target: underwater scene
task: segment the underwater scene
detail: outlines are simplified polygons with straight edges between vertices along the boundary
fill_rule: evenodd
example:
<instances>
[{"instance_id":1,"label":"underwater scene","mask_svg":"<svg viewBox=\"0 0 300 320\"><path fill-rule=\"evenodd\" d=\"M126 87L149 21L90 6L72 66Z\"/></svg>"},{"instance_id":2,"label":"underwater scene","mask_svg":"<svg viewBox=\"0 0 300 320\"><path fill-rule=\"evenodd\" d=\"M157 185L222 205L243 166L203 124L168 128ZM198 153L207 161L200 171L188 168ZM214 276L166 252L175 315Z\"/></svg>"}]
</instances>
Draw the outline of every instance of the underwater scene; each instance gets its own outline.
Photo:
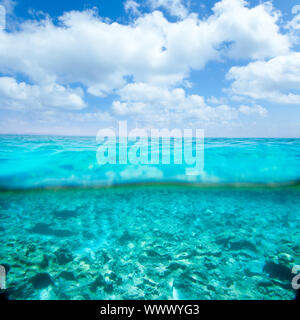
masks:
<instances>
[{"instance_id":1,"label":"underwater scene","mask_svg":"<svg viewBox=\"0 0 300 320\"><path fill-rule=\"evenodd\" d=\"M96 156L98 145L94 137L26 136L1 135L0 143L0 263L7 268L6 285L10 299L41 300L138 299L278 299L287 300L294 299L296 293L292 286L293 268L300 265L300 187L298 183L300 175L300 139L238 139L204 138L204 169L201 175L189 176L185 174L186 165L98 164ZM159 153L161 143L152 147Z\"/></svg>"}]
</instances>

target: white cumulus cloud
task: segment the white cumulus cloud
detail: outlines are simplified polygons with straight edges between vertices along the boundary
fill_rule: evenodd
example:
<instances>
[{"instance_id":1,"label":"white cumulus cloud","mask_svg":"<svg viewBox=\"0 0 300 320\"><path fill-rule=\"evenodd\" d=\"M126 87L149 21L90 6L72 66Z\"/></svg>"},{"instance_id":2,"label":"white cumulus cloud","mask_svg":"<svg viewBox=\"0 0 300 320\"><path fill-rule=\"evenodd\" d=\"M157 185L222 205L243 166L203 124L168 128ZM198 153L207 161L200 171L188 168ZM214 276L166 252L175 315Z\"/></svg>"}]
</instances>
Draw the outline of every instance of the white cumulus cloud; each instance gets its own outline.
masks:
<instances>
[{"instance_id":1,"label":"white cumulus cloud","mask_svg":"<svg viewBox=\"0 0 300 320\"><path fill-rule=\"evenodd\" d=\"M258 115L262 117L266 116L268 112L267 109L266 109L259 105L255 105L251 107L246 105L241 105L239 108L239 112L246 115Z\"/></svg>"},{"instance_id":2,"label":"white cumulus cloud","mask_svg":"<svg viewBox=\"0 0 300 320\"><path fill-rule=\"evenodd\" d=\"M295 40L294 32L298 27L297 16L286 25L286 29L284 34L278 25L282 15L268 2L250 7L245 0L222 0L214 4L210 15L201 18L195 13L190 12L186 1L174 0L148 0L153 12L140 14L144 6L133 0L127 0L124 4L124 9L133 13L133 18L127 23L113 22L98 15L97 11L91 10L65 12L56 22L46 15L40 19L16 21L17 27L8 31L0 30L0 108L40 110L74 110L76 121L82 119L88 123L94 119L112 121L110 111L116 116L122 116L147 122L179 125L196 121L221 123L237 119L240 114L263 116L265 108L257 106L234 108L228 105L229 99L212 97L205 100L203 92L192 94L185 91L193 88L191 82L195 80L190 73L204 69L208 63L213 61L233 63L237 65L229 70L227 78L232 80L231 93L237 97L249 97L253 99L262 99L282 103L299 103L299 53L291 51ZM90 95L101 104L101 98L111 94L117 95L110 110L93 110L81 118L75 112L89 106L85 99ZM169 14L180 18L168 20L160 10L163 7ZM240 61L247 61L248 65L239 66ZM217 91L210 94L218 95Z\"/></svg>"},{"instance_id":3,"label":"white cumulus cloud","mask_svg":"<svg viewBox=\"0 0 300 320\"><path fill-rule=\"evenodd\" d=\"M136 15L140 14L140 12L138 8L139 8L140 4L139 5L136 1L132 0L127 0L124 4L124 8L126 12L131 12Z\"/></svg>"},{"instance_id":4,"label":"white cumulus cloud","mask_svg":"<svg viewBox=\"0 0 300 320\"><path fill-rule=\"evenodd\" d=\"M169 22L159 10L139 17L130 24L111 23L98 16L92 11L80 12L76 11L68 12L59 18L60 23L55 25L50 19L39 21L27 21L21 24L17 30L12 32L0 32L0 72L12 75L19 73L24 74L36 83L56 82L62 85L73 83L80 83L88 88L88 93L100 97L124 86L127 82L126 77L133 77L134 81L152 84L167 85L181 84L188 76L191 70L201 70L209 61L219 60L223 57L245 58L267 58L288 53L290 44L287 36L280 33L277 23L278 15L273 9L262 4L252 8L247 8L242 0L223 0L215 5L212 15L207 19L200 20L195 14L176 22Z\"/></svg>"},{"instance_id":5,"label":"white cumulus cloud","mask_svg":"<svg viewBox=\"0 0 300 320\"><path fill-rule=\"evenodd\" d=\"M265 61L260 61L252 62L245 66L239 67L232 67L227 74L227 78L233 81L231 88L232 93L238 95L247 96L256 99L263 99L277 103L288 104L300 104L300 52L293 52L288 55L275 57L275 58Z\"/></svg>"},{"instance_id":6,"label":"white cumulus cloud","mask_svg":"<svg viewBox=\"0 0 300 320\"><path fill-rule=\"evenodd\" d=\"M187 122L187 121L196 123L203 121L228 121L237 118L238 113L236 109L226 105L221 105L214 107L207 105L203 97L195 94L189 95L181 88L177 88L171 89L159 87L142 83L136 83L127 85L119 91L120 99L113 102L113 110L116 115L121 116L126 116L132 119L138 120L145 123L149 122L162 126L168 126Z\"/></svg>"},{"instance_id":7,"label":"white cumulus cloud","mask_svg":"<svg viewBox=\"0 0 300 320\"><path fill-rule=\"evenodd\" d=\"M54 107L72 109L81 109L85 107L85 104L81 97L82 93L81 89L70 89L54 83L43 85L30 85L24 82L17 82L13 77L0 77L0 108L13 109L21 109L25 108L34 109L46 107Z\"/></svg>"},{"instance_id":8,"label":"white cumulus cloud","mask_svg":"<svg viewBox=\"0 0 300 320\"><path fill-rule=\"evenodd\" d=\"M148 0L149 3L152 9L163 8L167 10L172 16L176 16L181 18L185 18L188 14L188 10L185 5L184 5L182 0Z\"/></svg>"}]
</instances>

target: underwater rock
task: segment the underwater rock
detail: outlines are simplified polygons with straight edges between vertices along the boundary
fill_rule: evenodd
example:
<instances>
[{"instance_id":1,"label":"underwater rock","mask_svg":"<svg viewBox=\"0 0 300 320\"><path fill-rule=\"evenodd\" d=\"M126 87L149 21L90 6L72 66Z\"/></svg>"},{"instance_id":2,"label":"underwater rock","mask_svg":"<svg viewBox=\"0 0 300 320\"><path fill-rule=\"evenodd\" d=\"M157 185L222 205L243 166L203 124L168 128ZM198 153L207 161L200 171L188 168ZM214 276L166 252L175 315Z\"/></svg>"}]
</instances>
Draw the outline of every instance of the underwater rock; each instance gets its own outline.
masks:
<instances>
[{"instance_id":1,"label":"underwater rock","mask_svg":"<svg viewBox=\"0 0 300 320\"><path fill-rule=\"evenodd\" d=\"M281 264L290 265L292 267L290 264L294 262L294 258L289 254L285 253L280 253L278 256L278 262Z\"/></svg>"},{"instance_id":2,"label":"underwater rock","mask_svg":"<svg viewBox=\"0 0 300 320\"><path fill-rule=\"evenodd\" d=\"M32 233L34 233L46 235L52 235L52 231L50 227L50 224L44 223L38 223L32 228L28 230Z\"/></svg>"},{"instance_id":3,"label":"underwater rock","mask_svg":"<svg viewBox=\"0 0 300 320\"><path fill-rule=\"evenodd\" d=\"M114 282L107 277L102 276L104 275L99 275L92 283L90 286L90 290L93 292L96 292L98 288L103 288L103 290L107 293L112 293L114 288Z\"/></svg>"},{"instance_id":4,"label":"underwater rock","mask_svg":"<svg viewBox=\"0 0 300 320\"><path fill-rule=\"evenodd\" d=\"M120 238L119 237L119 242L121 243L125 243L131 241L135 239L136 238L127 231L124 231L124 232Z\"/></svg>"},{"instance_id":5,"label":"underwater rock","mask_svg":"<svg viewBox=\"0 0 300 320\"><path fill-rule=\"evenodd\" d=\"M71 252L68 249L64 248L59 248L55 253L56 260L58 264L63 265L68 263L73 260L73 256Z\"/></svg>"},{"instance_id":6,"label":"underwater rock","mask_svg":"<svg viewBox=\"0 0 300 320\"><path fill-rule=\"evenodd\" d=\"M25 255L26 256L30 255L30 254L35 252L36 250L36 246L33 244L31 243L27 245L27 249Z\"/></svg>"},{"instance_id":7,"label":"underwater rock","mask_svg":"<svg viewBox=\"0 0 300 320\"><path fill-rule=\"evenodd\" d=\"M211 249L207 252L205 252L206 257L207 256L218 257L218 258L222 256L222 251L218 248L209 248Z\"/></svg>"},{"instance_id":8,"label":"underwater rock","mask_svg":"<svg viewBox=\"0 0 300 320\"><path fill-rule=\"evenodd\" d=\"M54 285L54 283L50 274L46 273L38 273L30 279L29 280L32 284L35 289L41 289L46 288L51 285Z\"/></svg>"},{"instance_id":9,"label":"underwater rock","mask_svg":"<svg viewBox=\"0 0 300 320\"><path fill-rule=\"evenodd\" d=\"M148 285L152 287L154 287L155 287L155 288L159 285L151 279L144 277L143 281L143 285Z\"/></svg>"},{"instance_id":10,"label":"underwater rock","mask_svg":"<svg viewBox=\"0 0 300 320\"><path fill-rule=\"evenodd\" d=\"M103 249L96 252L97 259L103 264L106 264L107 263L112 259L107 252L106 249Z\"/></svg>"},{"instance_id":11,"label":"underwater rock","mask_svg":"<svg viewBox=\"0 0 300 320\"><path fill-rule=\"evenodd\" d=\"M253 251L257 251L256 246L256 245L251 242L247 240L238 240L236 241L231 241L229 245L230 249L233 250L239 250L248 249Z\"/></svg>"},{"instance_id":12,"label":"underwater rock","mask_svg":"<svg viewBox=\"0 0 300 320\"><path fill-rule=\"evenodd\" d=\"M106 285L105 278L104 279L103 275L99 275L90 285L89 287L92 292L96 292L96 290L100 287L104 287Z\"/></svg>"},{"instance_id":13,"label":"underwater rock","mask_svg":"<svg viewBox=\"0 0 300 320\"><path fill-rule=\"evenodd\" d=\"M294 251L296 255L300 256L300 244L295 245L293 247L293 251Z\"/></svg>"},{"instance_id":14,"label":"underwater rock","mask_svg":"<svg viewBox=\"0 0 300 320\"><path fill-rule=\"evenodd\" d=\"M122 297L123 300L142 300L144 299L144 295L143 291L139 288L134 286L130 286L132 287L129 287L125 294Z\"/></svg>"},{"instance_id":15,"label":"underwater rock","mask_svg":"<svg viewBox=\"0 0 300 320\"><path fill-rule=\"evenodd\" d=\"M28 230L29 232L34 233L46 235L51 235L59 237L68 237L74 235L74 233L67 229L54 229L49 226L52 224L42 223L37 223L34 227Z\"/></svg>"},{"instance_id":16,"label":"underwater rock","mask_svg":"<svg viewBox=\"0 0 300 320\"><path fill-rule=\"evenodd\" d=\"M183 278L187 281L191 283L197 284L201 284L202 285L207 283L207 275L203 272L201 272L193 270L186 270L181 274L181 278Z\"/></svg>"},{"instance_id":17,"label":"underwater rock","mask_svg":"<svg viewBox=\"0 0 300 320\"><path fill-rule=\"evenodd\" d=\"M200 253L196 252L198 251L194 249L194 250L189 251L185 252L183 252L175 256L174 258L180 260L185 259L189 259L194 257L198 255Z\"/></svg>"},{"instance_id":18,"label":"underwater rock","mask_svg":"<svg viewBox=\"0 0 300 320\"><path fill-rule=\"evenodd\" d=\"M231 233L223 233L219 235L216 238L216 242L218 245L222 245L226 247L230 246L229 245L230 239L231 241L234 237L235 236Z\"/></svg>"},{"instance_id":19,"label":"underwater rock","mask_svg":"<svg viewBox=\"0 0 300 320\"><path fill-rule=\"evenodd\" d=\"M259 281L258 284L259 287L266 287L264 288L272 287L274 286L273 282L269 280L263 279Z\"/></svg>"},{"instance_id":20,"label":"underwater rock","mask_svg":"<svg viewBox=\"0 0 300 320\"><path fill-rule=\"evenodd\" d=\"M180 277L175 278L173 284L173 298L180 299L202 299L205 295L204 289L203 285L197 285L191 281L192 280L188 277L187 273L183 273L178 276Z\"/></svg>"},{"instance_id":21,"label":"underwater rock","mask_svg":"<svg viewBox=\"0 0 300 320\"><path fill-rule=\"evenodd\" d=\"M181 263L175 262L171 262L167 268L166 274L167 273L178 270L179 269L186 269L187 267L187 266Z\"/></svg>"},{"instance_id":22,"label":"underwater rock","mask_svg":"<svg viewBox=\"0 0 300 320\"><path fill-rule=\"evenodd\" d=\"M68 219L73 217L77 217L77 215L78 215L76 211L72 210L61 210L57 211L51 212L53 213L51 214L58 218L64 219Z\"/></svg>"},{"instance_id":23,"label":"underwater rock","mask_svg":"<svg viewBox=\"0 0 300 320\"><path fill-rule=\"evenodd\" d=\"M220 294L220 292L222 288L222 287L219 282L215 280L211 280L207 285L206 287L208 291L215 293Z\"/></svg>"},{"instance_id":24,"label":"underwater rock","mask_svg":"<svg viewBox=\"0 0 300 320\"><path fill-rule=\"evenodd\" d=\"M156 250L150 249L149 248L146 252L147 256L152 257L159 257L161 256L160 253L159 254Z\"/></svg>"},{"instance_id":25,"label":"underwater rock","mask_svg":"<svg viewBox=\"0 0 300 320\"><path fill-rule=\"evenodd\" d=\"M69 280L71 281L76 280L76 279L73 272L69 271L62 271L59 276L61 278L66 279L64 280Z\"/></svg>"},{"instance_id":26,"label":"underwater rock","mask_svg":"<svg viewBox=\"0 0 300 320\"><path fill-rule=\"evenodd\" d=\"M50 256L46 254L44 254L41 262L40 265L41 268L45 268L49 266L50 264Z\"/></svg>"},{"instance_id":27,"label":"underwater rock","mask_svg":"<svg viewBox=\"0 0 300 320\"><path fill-rule=\"evenodd\" d=\"M215 261L207 257L205 257L204 262L205 267L210 270L216 269L218 267L218 263Z\"/></svg>"},{"instance_id":28,"label":"underwater rock","mask_svg":"<svg viewBox=\"0 0 300 320\"><path fill-rule=\"evenodd\" d=\"M152 257L160 257L158 258L167 257L168 259L172 258L170 256L166 254L162 254L158 251L159 249L160 248L157 248L153 249L147 249L146 252L147 256Z\"/></svg>"},{"instance_id":29,"label":"underwater rock","mask_svg":"<svg viewBox=\"0 0 300 320\"><path fill-rule=\"evenodd\" d=\"M23 299L24 296L29 297L30 297L35 294L33 293L35 292L33 287L30 282L24 281L20 283L18 283L12 284L11 288L9 290L9 298L12 299Z\"/></svg>"},{"instance_id":30,"label":"underwater rock","mask_svg":"<svg viewBox=\"0 0 300 320\"><path fill-rule=\"evenodd\" d=\"M114 288L113 283L112 281L107 281L104 287L104 291L107 293L112 293Z\"/></svg>"},{"instance_id":31,"label":"underwater rock","mask_svg":"<svg viewBox=\"0 0 300 320\"><path fill-rule=\"evenodd\" d=\"M147 256L147 257L152 258L159 259L161 262L161 260L165 260L169 261L173 259L172 258L169 254L163 254L158 251L158 248L154 248L156 249L149 249L145 251L145 252Z\"/></svg>"},{"instance_id":32,"label":"underwater rock","mask_svg":"<svg viewBox=\"0 0 300 320\"><path fill-rule=\"evenodd\" d=\"M178 271L176 270L180 270L183 271L187 269L187 266L185 264L178 262L171 262L164 271L162 275L165 276L167 276L173 272Z\"/></svg>"},{"instance_id":33,"label":"underwater rock","mask_svg":"<svg viewBox=\"0 0 300 320\"><path fill-rule=\"evenodd\" d=\"M95 238L95 235L92 233L88 231L85 231L85 229L82 233L83 237L89 240L91 240Z\"/></svg>"},{"instance_id":34,"label":"underwater rock","mask_svg":"<svg viewBox=\"0 0 300 320\"><path fill-rule=\"evenodd\" d=\"M140 289L143 290L145 298L146 299L150 299L159 296L159 291L155 288L151 286L146 286L143 288Z\"/></svg>"},{"instance_id":35,"label":"underwater rock","mask_svg":"<svg viewBox=\"0 0 300 320\"><path fill-rule=\"evenodd\" d=\"M106 276L111 280L118 285L120 285L122 282L122 278L118 276L115 272L111 271L112 272L108 272L105 276Z\"/></svg>"},{"instance_id":36,"label":"underwater rock","mask_svg":"<svg viewBox=\"0 0 300 320\"><path fill-rule=\"evenodd\" d=\"M67 229L52 229L52 235L56 236L57 237L69 237L74 235L74 233Z\"/></svg>"},{"instance_id":37,"label":"underwater rock","mask_svg":"<svg viewBox=\"0 0 300 320\"><path fill-rule=\"evenodd\" d=\"M191 278L195 280L197 280L197 282L206 282L206 281L208 278L207 274L203 271L195 271L195 269L191 275Z\"/></svg>"},{"instance_id":38,"label":"underwater rock","mask_svg":"<svg viewBox=\"0 0 300 320\"><path fill-rule=\"evenodd\" d=\"M270 277L286 282L286 281L290 282L292 278L292 266L291 264L292 260L290 260L289 255L284 254L280 254L276 256L271 256L267 259L265 264L263 268L263 271L267 273Z\"/></svg>"},{"instance_id":39,"label":"underwater rock","mask_svg":"<svg viewBox=\"0 0 300 320\"><path fill-rule=\"evenodd\" d=\"M263 266L262 262L258 261L253 261L251 262L250 262L244 272L246 276L250 277L258 275L261 275L263 271Z\"/></svg>"}]
</instances>

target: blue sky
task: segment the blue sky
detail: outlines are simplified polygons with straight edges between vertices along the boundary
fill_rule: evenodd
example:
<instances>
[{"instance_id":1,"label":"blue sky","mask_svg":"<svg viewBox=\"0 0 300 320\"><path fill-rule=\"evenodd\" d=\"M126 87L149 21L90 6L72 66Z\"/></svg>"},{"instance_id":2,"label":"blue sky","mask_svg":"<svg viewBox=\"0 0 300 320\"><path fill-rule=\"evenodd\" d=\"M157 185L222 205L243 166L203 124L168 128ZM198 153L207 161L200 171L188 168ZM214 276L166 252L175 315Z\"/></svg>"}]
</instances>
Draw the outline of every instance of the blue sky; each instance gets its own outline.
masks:
<instances>
[{"instance_id":1,"label":"blue sky","mask_svg":"<svg viewBox=\"0 0 300 320\"><path fill-rule=\"evenodd\" d=\"M105 127L117 127L119 120L128 120L129 127L158 128L204 128L206 136L237 137L300 137L300 8L297 1L263 1L223 0L219 1L173 0L113 0L75 0L49 1L27 0L18 1L0 0L2 11L6 11L6 28L0 28L0 133L86 135L95 135L98 130Z\"/></svg>"}]
</instances>

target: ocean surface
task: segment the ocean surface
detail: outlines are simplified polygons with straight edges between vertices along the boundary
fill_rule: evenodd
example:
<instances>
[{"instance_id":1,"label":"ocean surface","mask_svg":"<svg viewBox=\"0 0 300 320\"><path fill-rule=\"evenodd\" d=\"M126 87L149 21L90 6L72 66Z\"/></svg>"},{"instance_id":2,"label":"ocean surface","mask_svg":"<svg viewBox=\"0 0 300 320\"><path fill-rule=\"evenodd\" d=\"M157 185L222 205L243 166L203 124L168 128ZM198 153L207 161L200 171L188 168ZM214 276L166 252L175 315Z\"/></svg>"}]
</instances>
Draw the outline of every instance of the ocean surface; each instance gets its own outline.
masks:
<instances>
[{"instance_id":1,"label":"ocean surface","mask_svg":"<svg viewBox=\"0 0 300 320\"><path fill-rule=\"evenodd\" d=\"M292 287L292 268L300 263L300 139L237 139L205 138L204 151L204 171L198 176L186 176L187 164L97 164L96 152L99 145L94 137L25 136L1 135L0 140L0 263L9 267L6 279L7 291L10 299L294 299L295 291ZM161 153L161 143L147 147L149 151Z\"/></svg>"}]
</instances>

